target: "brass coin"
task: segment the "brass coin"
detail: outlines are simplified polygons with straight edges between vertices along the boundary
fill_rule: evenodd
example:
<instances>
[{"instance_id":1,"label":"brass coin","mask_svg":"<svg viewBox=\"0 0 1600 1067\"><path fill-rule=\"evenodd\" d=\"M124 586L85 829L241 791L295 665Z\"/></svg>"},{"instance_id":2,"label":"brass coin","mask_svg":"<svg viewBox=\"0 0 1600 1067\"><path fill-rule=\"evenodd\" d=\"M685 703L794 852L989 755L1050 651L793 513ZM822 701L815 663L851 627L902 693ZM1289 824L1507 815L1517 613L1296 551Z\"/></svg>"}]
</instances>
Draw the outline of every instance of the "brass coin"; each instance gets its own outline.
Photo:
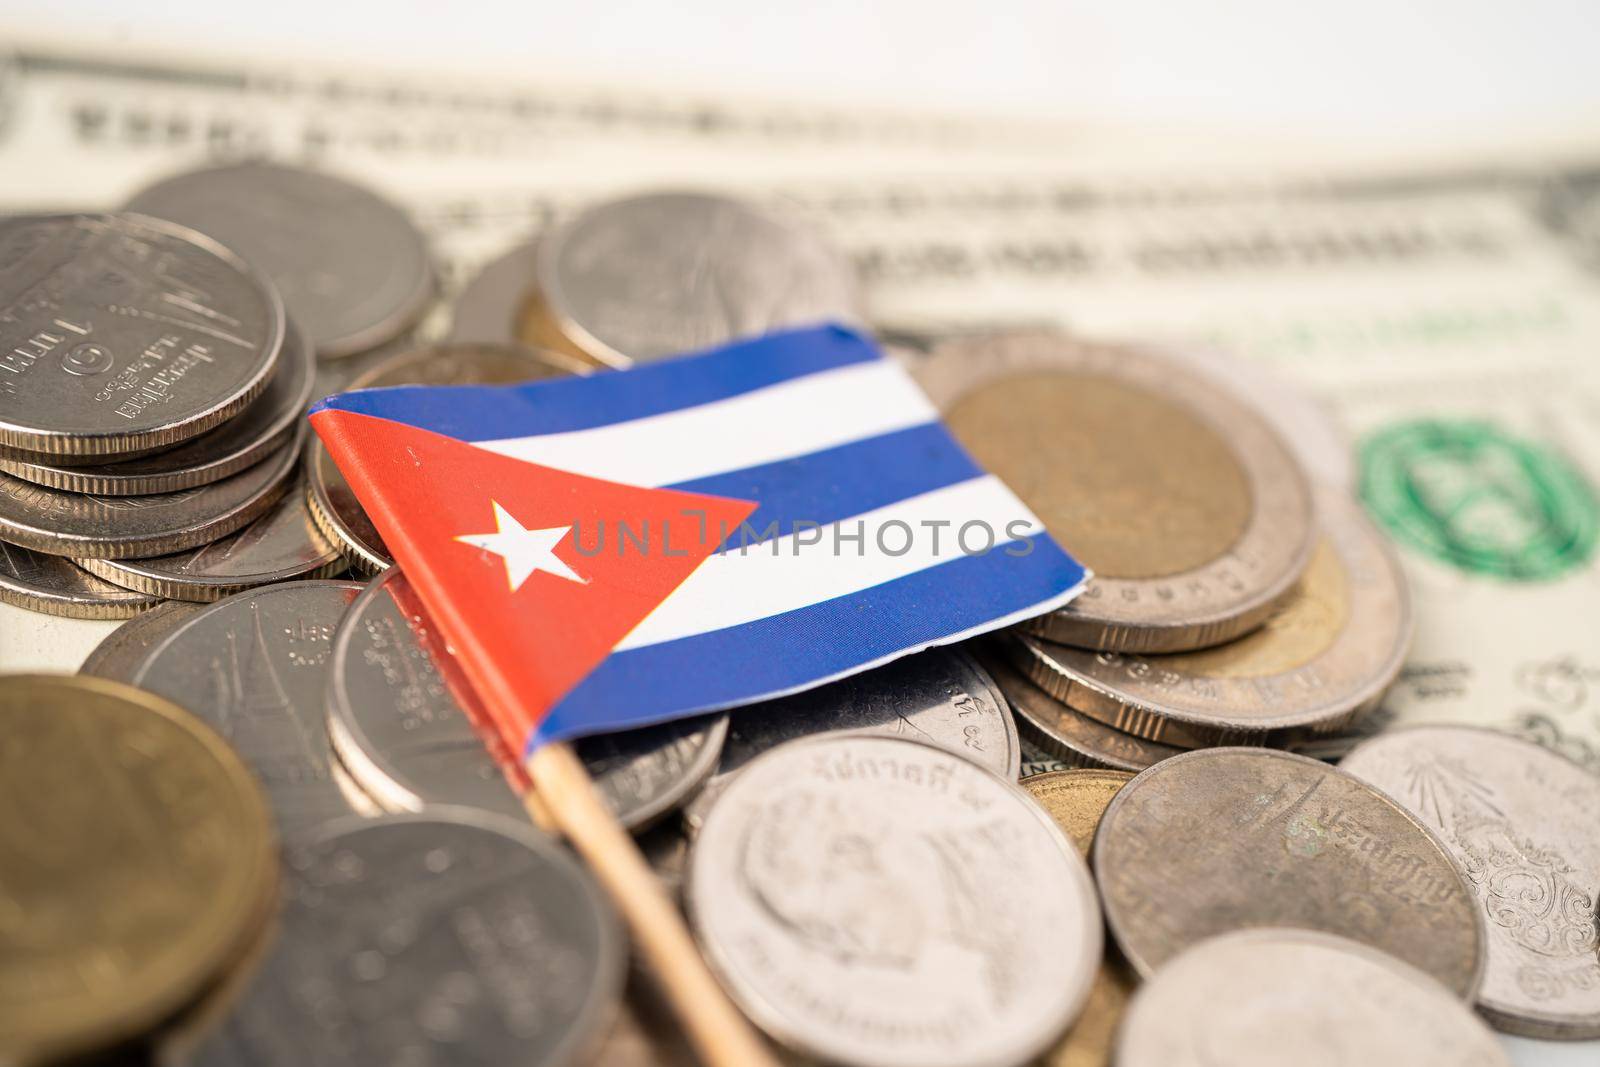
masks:
<instances>
[{"instance_id":1,"label":"brass coin","mask_svg":"<svg viewBox=\"0 0 1600 1067\"><path fill-rule=\"evenodd\" d=\"M535 288L527 294L522 301L516 317L516 339L527 345L568 355L587 364L604 365L592 357L562 330L541 293Z\"/></svg>"},{"instance_id":2,"label":"brass coin","mask_svg":"<svg viewBox=\"0 0 1600 1067\"><path fill-rule=\"evenodd\" d=\"M1467 1002L1477 994L1485 963L1485 928L1475 898L1442 842L1411 814L1376 789L1340 770L1301 756L1267 749L1217 748L1181 754L1143 772L1123 787L1103 815L1091 853L1110 928L1129 961L1143 978L1190 945L1210 936L1250 927L1277 926L1319 930L1361 941L1426 972Z\"/></svg>"},{"instance_id":3,"label":"brass coin","mask_svg":"<svg viewBox=\"0 0 1600 1067\"><path fill-rule=\"evenodd\" d=\"M1251 630L1288 594L1309 560L1313 538L1309 488L1296 460L1266 422L1242 401L1179 363L1143 349L1093 344L1050 333L1019 333L949 341L914 368L915 377L942 411L955 436L1022 498L1051 532L1095 573L1082 595L1069 606L1028 624L1046 638L1086 648L1136 652L1183 651L1218 644Z\"/></svg>"},{"instance_id":4,"label":"brass coin","mask_svg":"<svg viewBox=\"0 0 1600 1067\"><path fill-rule=\"evenodd\" d=\"M1023 675L1021 671L987 649L981 659L1014 711L1019 733L1046 753L1073 767L1104 767L1135 772L1142 770L1162 760L1181 753L1183 749L1121 731L1074 710L1050 695Z\"/></svg>"},{"instance_id":5,"label":"brass coin","mask_svg":"<svg viewBox=\"0 0 1600 1067\"><path fill-rule=\"evenodd\" d=\"M368 370L348 384L348 389L412 385L507 384L587 372L590 368L567 355L510 344L463 343L434 345L404 351ZM346 555L353 567L370 577L392 566L392 559L353 490L320 440L313 436L307 447L305 458L307 506L319 531Z\"/></svg>"},{"instance_id":6,"label":"brass coin","mask_svg":"<svg viewBox=\"0 0 1600 1067\"><path fill-rule=\"evenodd\" d=\"M78 676L19 675L0 679L0 898L0 1061L28 1063L96 1050L142 1032L193 1000L254 935L275 882L276 848L263 796L245 766L217 735L170 701L116 682Z\"/></svg>"},{"instance_id":7,"label":"brass coin","mask_svg":"<svg viewBox=\"0 0 1600 1067\"><path fill-rule=\"evenodd\" d=\"M1033 681L1070 706L1120 730L1183 747L1287 741L1294 735L1326 735L1343 731L1376 706L1396 676L1409 647L1413 626L1405 579L1387 543L1350 498L1329 489L1318 494L1318 518L1322 536L1306 574L1262 627L1227 644L1193 652L1147 656L1091 652L1030 637L1018 638L1019 663Z\"/></svg>"},{"instance_id":8,"label":"brass coin","mask_svg":"<svg viewBox=\"0 0 1600 1067\"><path fill-rule=\"evenodd\" d=\"M1132 772L1095 768L1081 768L1033 776L1020 784L1041 804L1087 859L1095 831L1105 810L1120 789L1135 776Z\"/></svg>"}]
</instances>

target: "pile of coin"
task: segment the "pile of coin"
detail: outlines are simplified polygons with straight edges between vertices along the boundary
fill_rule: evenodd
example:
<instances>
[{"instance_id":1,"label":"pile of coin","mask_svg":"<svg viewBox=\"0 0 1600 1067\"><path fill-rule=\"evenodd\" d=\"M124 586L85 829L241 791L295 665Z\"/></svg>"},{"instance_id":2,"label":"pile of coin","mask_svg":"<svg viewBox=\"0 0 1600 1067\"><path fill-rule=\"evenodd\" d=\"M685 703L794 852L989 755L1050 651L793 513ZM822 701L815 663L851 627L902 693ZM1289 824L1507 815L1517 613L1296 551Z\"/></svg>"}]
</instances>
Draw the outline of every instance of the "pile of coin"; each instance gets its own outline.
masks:
<instances>
[{"instance_id":1,"label":"pile of coin","mask_svg":"<svg viewBox=\"0 0 1600 1067\"><path fill-rule=\"evenodd\" d=\"M848 265L787 213L713 193L651 193L589 205L491 263L455 297L447 335L429 340L433 276L426 242L403 213L374 192L324 174L256 163L197 171L147 187L119 214L0 221L0 596L44 611L130 619L91 652L78 677L0 677L0 985L0 1063L44 1064L98 1057L170 1064L495 1063L673 1065L695 1062L594 881L556 839L531 824L526 773L493 733L451 650L301 414L310 399L338 387L509 382L593 372L808 321L866 321ZM577 748L606 801L673 895L728 996L785 1056L866 1067L1305 1062L1336 1054L1364 1062L1505 1063L1487 1027L1538 1037L1600 1037L1599 780L1553 753L1503 735L1456 727L1374 728L1412 633L1406 585L1383 537L1260 408L1259 395L1183 353L1037 332L923 338L906 360L955 433L1094 573L1072 605L988 639L925 652L813 690L733 712L585 740Z\"/></svg>"}]
</instances>

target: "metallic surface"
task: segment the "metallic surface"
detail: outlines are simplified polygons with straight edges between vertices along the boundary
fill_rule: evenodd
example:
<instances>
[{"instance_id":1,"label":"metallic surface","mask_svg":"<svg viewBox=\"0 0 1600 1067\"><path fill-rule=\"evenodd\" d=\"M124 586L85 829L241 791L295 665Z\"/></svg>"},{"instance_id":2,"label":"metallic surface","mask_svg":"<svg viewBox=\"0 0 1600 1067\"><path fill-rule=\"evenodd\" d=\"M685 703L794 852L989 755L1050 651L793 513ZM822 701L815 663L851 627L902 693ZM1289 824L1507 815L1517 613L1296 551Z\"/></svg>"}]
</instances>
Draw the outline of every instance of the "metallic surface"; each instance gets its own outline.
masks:
<instances>
[{"instance_id":1,"label":"metallic surface","mask_svg":"<svg viewBox=\"0 0 1600 1067\"><path fill-rule=\"evenodd\" d=\"M1317 929L1362 941L1421 968L1465 1001L1475 997L1484 967L1484 925L1472 893L1439 839L1395 802L1357 778L1314 760L1268 749L1220 748L1187 753L1159 763L1125 785L1104 814L1093 848L1094 867L1112 933L1135 969L1146 978L1187 946L1219 933L1255 926L1291 926Z\"/></svg>"},{"instance_id":2,"label":"metallic surface","mask_svg":"<svg viewBox=\"0 0 1600 1067\"><path fill-rule=\"evenodd\" d=\"M425 238L402 210L367 188L324 173L257 162L191 171L169 177L133 195L127 209L175 221L216 239L270 275L294 319L306 328L320 357L334 358L366 351L402 333L419 319L436 288Z\"/></svg>"},{"instance_id":3,"label":"metallic surface","mask_svg":"<svg viewBox=\"0 0 1600 1067\"><path fill-rule=\"evenodd\" d=\"M982 464L1010 486L1061 542L1096 573L1082 594L1067 607L1028 624L1043 637L1081 647L1128 652L1183 651L1228 641L1261 623L1289 592L1309 561L1314 539L1309 488L1297 462L1265 422L1238 398L1152 350L1094 344L1053 333L1016 333L947 342L914 369L914 376L944 414L952 431Z\"/></svg>"},{"instance_id":4,"label":"metallic surface","mask_svg":"<svg viewBox=\"0 0 1600 1067\"><path fill-rule=\"evenodd\" d=\"M243 529L195 549L171 555L148 558L115 560L83 559L84 569L118 586L167 598L209 602L245 589L282 581L328 577L346 568L344 557L320 532L309 515L304 492L296 486L283 493L275 503Z\"/></svg>"},{"instance_id":5,"label":"metallic surface","mask_svg":"<svg viewBox=\"0 0 1600 1067\"><path fill-rule=\"evenodd\" d=\"M102 580L62 557L38 553L0 541L0 601L52 615L86 619L115 619L128 618L155 606L160 600L155 596L136 592Z\"/></svg>"},{"instance_id":6,"label":"metallic surface","mask_svg":"<svg viewBox=\"0 0 1600 1067\"><path fill-rule=\"evenodd\" d=\"M142 557L177 552L214 541L245 526L268 509L285 490L300 450L296 437L261 462L214 484L168 493L127 497L111 497L72 493L36 485L0 474L0 538L44 553L82 558L117 558Z\"/></svg>"},{"instance_id":7,"label":"metallic surface","mask_svg":"<svg viewBox=\"0 0 1600 1067\"><path fill-rule=\"evenodd\" d=\"M1181 746L1256 743L1272 731L1325 734L1343 731L1376 705L1398 673L1410 645L1413 623L1405 580L1385 539L1345 494L1325 490L1317 499L1322 539L1304 576L1261 627L1228 643L1196 652L1146 656L1081 650L1026 636L1011 646L1030 678L1059 700L1122 731Z\"/></svg>"},{"instance_id":8,"label":"metallic surface","mask_svg":"<svg viewBox=\"0 0 1600 1067\"><path fill-rule=\"evenodd\" d=\"M535 286L536 243L531 240L517 245L481 266L456 296L451 306L451 317L445 340L452 343L483 343L510 344L518 341L517 322L524 301Z\"/></svg>"},{"instance_id":9,"label":"metallic surface","mask_svg":"<svg viewBox=\"0 0 1600 1067\"><path fill-rule=\"evenodd\" d=\"M275 881L275 848L266 806L248 771L215 733L163 698L98 678L20 675L0 679L0 930L0 1061L28 1063L101 1049L140 1033L192 1000L256 931Z\"/></svg>"},{"instance_id":10,"label":"metallic surface","mask_svg":"<svg viewBox=\"0 0 1600 1067\"><path fill-rule=\"evenodd\" d=\"M260 778L284 836L294 839L328 818L350 813L350 806L332 779L323 701L334 629L361 586L350 582L306 581L280 584L237 594L193 614L147 649L132 673L131 682L187 706L225 736Z\"/></svg>"},{"instance_id":11,"label":"metallic surface","mask_svg":"<svg viewBox=\"0 0 1600 1067\"><path fill-rule=\"evenodd\" d=\"M728 738L715 774L685 808L689 829L696 832L730 780L745 764L763 752L794 739L821 734L844 733L908 738L957 752L1007 780L1016 780L1020 763L1019 737L1005 698L984 669L964 650L953 648L935 648L809 691L733 711Z\"/></svg>"},{"instance_id":12,"label":"metallic surface","mask_svg":"<svg viewBox=\"0 0 1600 1067\"><path fill-rule=\"evenodd\" d=\"M1509 1067L1509 1060L1489 1029L1435 980L1391 956L1349 939L1307 930L1267 928L1221 935L1191 947L1157 972L1134 997L1118 1037L1115 1060L1120 1067L1275 1067L1279 1065L1405 1065L1409 1067Z\"/></svg>"},{"instance_id":13,"label":"metallic surface","mask_svg":"<svg viewBox=\"0 0 1600 1067\"><path fill-rule=\"evenodd\" d=\"M950 751L897 738L836 735L798 740L757 757L736 777L706 821L692 850L686 894L690 918L708 961L734 1000L767 1033L806 1056L851 1064L932 1066L1017 1064L1045 1050L1078 1015L1102 956L1101 923L1093 885L1081 858L1045 813L1014 786Z\"/></svg>"},{"instance_id":14,"label":"metallic surface","mask_svg":"<svg viewBox=\"0 0 1600 1067\"><path fill-rule=\"evenodd\" d=\"M1132 772L1108 769L1082 768L1033 776L1021 785L1027 793L1037 801L1076 846L1081 854L1087 858L1094 835L1104 811L1121 788L1135 776Z\"/></svg>"},{"instance_id":15,"label":"metallic surface","mask_svg":"<svg viewBox=\"0 0 1600 1067\"><path fill-rule=\"evenodd\" d=\"M619 925L592 879L561 846L516 821L443 808L437 814L337 821L286 852L285 903L278 943L234 1011L189 1060L199 1067L350 1067L355 1064L457 1067L497 1067L519 1063L557 1066L577 1062L599 1037L614 1011L624 978L625 945Z\"/></svg>"},{"instance_id":16,"label":"metallic surface","mask_svg":"<svg viewBox=\"0 0 1600 1067\"><path fill-rule=\"evenodd\" d=\"M1477 1007L1498 1029L1534 1037L1577 1039L1600 1036L1600 779L1555 753L1525 740L1485 729L1439 725L1396 730L1363 742L1341 761L1340 768L1390 794L1441 837L1471 886L1486 919L1488 961Z\"/></svg>"},{"instance_id":17,"label":"metallic surface","mask_svg":"<svg viewBox=\"0 0 1600 1067\"><path fill-rule=\"evenodd\" d=\"M277 366L262 393L239 413L208 432L169 449L121 462L82 466L29 462L0 456L0 471L33 483L74 492L119 496L173 492L215 482L259 462L294 435L312 395L314 355L303 332L291 324Z\"/></svg>"},{"instance_id":18,"label":"metallic surface","mask_svg":"<svg viewBox=\"0 0 1600 1067\"><path fill-rule=\"evenodd\" d=\"M0 352L8 374L0 398L0 446L34 454L23 458L123 456L178 443L211 429L242 409L263 389L278 360L286 329L283 304L266 280L231 252L202 235L168 223L127 215L19 216L0 221Z\"/></svg>"},{"instance_id":19,"label":"metallic surface","mask_svg":"<svg viewBox=\"0 0 1600 1067\"><path fill-rule=\"evenodd\" d=\"M200 604L178 601L165 601L119 626L92 649L78 669L78 673L129 683L146 652L190 617L203 609Z\"/></svg>"},{"instance_id":20,"label":"metallic surface","mask_svg":"<svg viewBox=\"0 0 1600 1067\"><path fill-rule=\"evenodd\" d=\"M780 216L740 200L713 194L679 192L641 195L594 204L540 239L537 249L537 290L558 330L594 360L615 367L705 348L787 327L859 318L855 280L848 263L811 232Z\"/></svg>"}]
</instances>

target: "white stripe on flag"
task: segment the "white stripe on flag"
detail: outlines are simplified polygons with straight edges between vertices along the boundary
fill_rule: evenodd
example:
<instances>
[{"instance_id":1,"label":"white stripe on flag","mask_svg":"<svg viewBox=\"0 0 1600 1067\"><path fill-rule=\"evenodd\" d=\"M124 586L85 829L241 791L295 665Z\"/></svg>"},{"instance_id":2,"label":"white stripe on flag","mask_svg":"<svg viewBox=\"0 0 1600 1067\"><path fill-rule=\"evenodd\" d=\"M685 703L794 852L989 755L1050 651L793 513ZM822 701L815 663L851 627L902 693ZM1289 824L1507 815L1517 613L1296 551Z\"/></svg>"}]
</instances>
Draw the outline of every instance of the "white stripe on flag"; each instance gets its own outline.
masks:
<instances>
[{"instance_id":1,"label":"white stripe on flag","mask_svg":"<svg viewBox=\"0 0 1600 1067\"><path fill-rule=\"evenodd\" d=\"M986 523L1000 552L1006 543L1042 531L1042 524L998 478L986 474L815 529L711 556L680 586L615 647L620 651L746 623L861 591L961 557L957 534L963 525L975 521ZM968 532L967 545L975 551L987 544L987 535L978 527ZM853 538L859 526L863 540L839 540L840 534ZM932 523L939 523L936 553ZM909 540L909 550L895 556Z\"/></svg>"},{"instance_id":2,"label":"white stripe on flag","mask_svg":"<svg viewBox=\"0 0 1600 1067\"><path fill-rule=\"evenodd\" d=\"M570 472L641 486L669 485L806 454L935 421L938 413L902 368L886 359L804 376L728 399L586 430L477 442L477 447Z\"/></svg>"}]
</instances>

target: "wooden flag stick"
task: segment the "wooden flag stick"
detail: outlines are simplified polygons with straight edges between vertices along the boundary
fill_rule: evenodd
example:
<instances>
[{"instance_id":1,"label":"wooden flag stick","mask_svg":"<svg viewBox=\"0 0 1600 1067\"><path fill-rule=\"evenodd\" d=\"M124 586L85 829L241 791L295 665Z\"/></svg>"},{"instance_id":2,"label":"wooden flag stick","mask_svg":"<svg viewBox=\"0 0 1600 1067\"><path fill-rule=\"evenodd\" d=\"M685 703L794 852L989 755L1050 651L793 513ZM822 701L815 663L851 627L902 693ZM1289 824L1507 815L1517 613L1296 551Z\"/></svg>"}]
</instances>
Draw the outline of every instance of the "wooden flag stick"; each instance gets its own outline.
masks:
<instances>
[{"instance_id":1,"label":"wooden flag stick","mask_svg":"<svg viewBox=\"0 0 1600 1067\"><path fill-rule=\"evenodd\" d=\"M534 788L524 799L530 815L541 826L553 822L584 858L623 915L644 958L669 1001L693 1047L707 1067L778 1067L776 1058L726 996L701 957L681 917L630 836L605 805L581 761L566 743L550 743L535 750L526 763Z\"/></svg>"}]
</instances>

